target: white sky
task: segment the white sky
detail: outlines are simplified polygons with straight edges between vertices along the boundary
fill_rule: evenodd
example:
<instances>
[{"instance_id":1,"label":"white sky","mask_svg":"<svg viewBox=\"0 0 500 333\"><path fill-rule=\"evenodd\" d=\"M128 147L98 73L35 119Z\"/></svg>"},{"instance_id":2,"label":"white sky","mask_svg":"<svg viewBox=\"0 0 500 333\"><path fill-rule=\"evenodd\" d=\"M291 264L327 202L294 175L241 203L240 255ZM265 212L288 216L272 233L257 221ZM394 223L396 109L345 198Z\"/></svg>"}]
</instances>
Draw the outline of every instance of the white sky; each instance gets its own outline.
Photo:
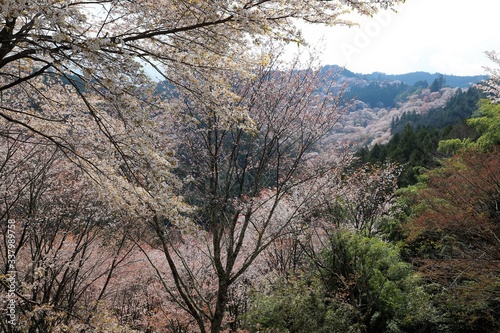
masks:
<instances>
[{"instance_id":1,"label":"white sky","mask_svg":"<svg viewBox=\"0 0 500 333\"><path fill-rule=\"evenodd\" d=\"M373 18L363 18L359 27L350 28L337 26L332 27L304 26L303 33L307 41L323 50L323 63L339 65L357 73L370 73L376 71L392 74L398 74L416 71L460 75L471 75L486 74L482 66L489 66L493 64L484 56L484 51L500 50L500 0L406 0L406 3L400 6L397 13L386 11L378 14Z\"/></svg>"}]
</instances>

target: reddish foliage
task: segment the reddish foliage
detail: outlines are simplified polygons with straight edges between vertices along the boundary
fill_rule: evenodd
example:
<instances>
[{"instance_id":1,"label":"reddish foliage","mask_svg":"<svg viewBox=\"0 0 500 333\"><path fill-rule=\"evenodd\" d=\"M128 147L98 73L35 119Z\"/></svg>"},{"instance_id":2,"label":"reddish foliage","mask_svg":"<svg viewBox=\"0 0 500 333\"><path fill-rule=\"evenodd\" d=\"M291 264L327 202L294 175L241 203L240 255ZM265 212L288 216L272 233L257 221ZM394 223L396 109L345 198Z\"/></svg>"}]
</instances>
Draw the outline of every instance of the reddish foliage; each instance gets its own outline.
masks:
<instances>
[{"instance_id":1,"label":"reddish foliage","mask_svg":"<svg viewBox=\"0 0 500 333\"><path fill-rule=\"evenodd\" d=\"M473 150L462 153L449 160L445 161L443 167L430 173L429 185L421 194L426 210L414 220L410 235L410 240L415 240L424 234L428 237L444 240L446 244L450 246L446 255L454 259L471 259L480 267L493 265L497 266L500 259L500 240L500 212L499 208L500 200L500 161L499 157L500 149L496 148L491 152L484 152Z\"/></svg>"},{"instance_id":2,"label":"reddish foliage","mask_svg":"<svg viewBox=\"0 0 500 333\"><path fill-rule=\"evenodd\" d=\"M442 167L429 173L428 187L419 193L422 210L409 227L409 246L413 253L413 260L426 280L436 287L436 301L447 308L460 325L466 325L468 330L473 331L479 327L482 331L494 330L498 325L498 313L497 306L500 287L500 172L500 148L495 148L489 152L474 150L463 152L444 162Z\"/></svg>"}]
</instances>

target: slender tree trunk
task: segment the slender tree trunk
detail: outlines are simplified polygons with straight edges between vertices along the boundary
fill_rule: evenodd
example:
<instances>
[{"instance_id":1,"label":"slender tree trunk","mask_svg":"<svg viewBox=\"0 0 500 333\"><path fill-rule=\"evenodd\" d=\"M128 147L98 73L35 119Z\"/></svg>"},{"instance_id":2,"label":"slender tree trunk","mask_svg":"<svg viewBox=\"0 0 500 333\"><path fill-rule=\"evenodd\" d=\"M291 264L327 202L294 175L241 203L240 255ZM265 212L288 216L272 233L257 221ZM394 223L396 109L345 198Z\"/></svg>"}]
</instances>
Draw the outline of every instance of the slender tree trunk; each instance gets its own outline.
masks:
<instances>
[{"instance_id":1,"label":"slender tree trunk","mask_svg":"<svg viewBox=\"0 0 500 333\"><path fill-rule=\"evenodd\" d=\"M219 333L221 330L225 312L227 304L227 299L229 286L228 279L225 275L224 277L220 277L219 282L219 288L217 298L214 315L211 324L210 333Z\"/></svg>"}]
</instances>

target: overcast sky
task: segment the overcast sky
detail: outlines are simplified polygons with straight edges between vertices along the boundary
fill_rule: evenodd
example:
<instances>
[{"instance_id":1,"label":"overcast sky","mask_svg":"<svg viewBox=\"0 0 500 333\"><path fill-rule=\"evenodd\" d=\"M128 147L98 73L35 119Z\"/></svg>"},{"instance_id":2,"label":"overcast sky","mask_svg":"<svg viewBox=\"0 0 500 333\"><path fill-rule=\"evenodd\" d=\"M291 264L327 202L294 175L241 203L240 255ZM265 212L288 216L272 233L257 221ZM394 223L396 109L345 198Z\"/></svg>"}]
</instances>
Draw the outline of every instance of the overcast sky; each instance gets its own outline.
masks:
<instances>
[{"instance_id":1,"label":"overcast sky","mask_svg":"<svg viewBox=\"0 0 500 333\"><path fill-rule=\"evenodd\" d=\"M484 55L484 51L496 50L500 52L500 0L406 0L406 3L400 6L397 13L387 11L379 14L372 18L363 18L359 27L303 27L303 34L312 45L318 44L321 37L325 38L320 44L323 49L323 63L339 65L358 73L370 73L376 71L392 74L397 74L418 71L436 72L444 74L465 75L485 74L483 67L493 65Z\"/></svg>"}]
</instances>

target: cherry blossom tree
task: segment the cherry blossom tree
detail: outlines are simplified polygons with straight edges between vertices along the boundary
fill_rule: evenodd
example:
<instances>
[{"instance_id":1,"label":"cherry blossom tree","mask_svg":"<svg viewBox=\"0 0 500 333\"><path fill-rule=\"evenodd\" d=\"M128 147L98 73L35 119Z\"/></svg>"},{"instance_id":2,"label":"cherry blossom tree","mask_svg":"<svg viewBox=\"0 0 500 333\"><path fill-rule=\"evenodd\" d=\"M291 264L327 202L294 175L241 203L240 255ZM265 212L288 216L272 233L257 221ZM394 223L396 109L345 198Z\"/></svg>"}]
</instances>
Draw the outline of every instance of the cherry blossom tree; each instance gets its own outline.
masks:
<instances>
[{"instance_id":1,"label":"cherry blossom tree","mask_svg":"<svg viewBox=\"0 0 500 333\"><path fill-rule=\"evenodd\" d=\"M5 332L75 331L85 329L100 332L104 331L125 332L127 328L119 326L113 314L103 303L108 297L108 288L116 270L128 263L127 257L133 246L124 236L124 224L116 225L116 221L80 169L66 159L59 148L46 140L32 141L34 135L26 131L15 132L13 124L2 129L10 132L8 137L2 137L0 143L1 158L0 163L0 241L2 245L0 253L0 301L2 314L0 322L0 331ZM9 317L5 316L8 301L14 301L16 318L15 323L8 322ZM13 226L13 233L7 233L8 226ZM15 269L11 266L14 261Z\"/></svg>"},{"instance_id":2,"label":"cherry blossom tree","mask_svg":"<svg viewBox=\"0 0 500 333\"><path fill-rule=\"evenodd\" d=\"M332 166L327 161L308 157L316 143L328 132L338 117L335 94L320 100L314 88L321 78L316 70L277 73L276 68L264 70L260 67L275 58L269 47L270 42L303 42L294 24L294 18L312 23L353 24L343 18L350 9L369 16L380 8L392 8L399 0L357 1L194 1L139 1L95 0L31 1L7 0L0 3L0 136L9 142L23 143L28 158L33 144L49 145L58 158L44 164L53 172L56 161L68 175L68 187L75 191L64 195L54 190L47 197L77 200L88 187L78 184L80 176L90 177L99 185L99 200L126 214L129 219L151 222L162 249L174 284L173 290L163 274L158 274L170 296L197 322L199 330L217 332L222 328L230 288L246 271L258 256L306 207L307 196L298 200L290 214L277 218L281 200L292 196L299 183L316 178ZM207 302L184 278L193 274L176 245L186 231L203 236L203 252L210 260L210 269L217 283L215 303ZM67 253L79 255L97 244L82 239L95 239L92 228L80 233L70 229L77 245ZM167 99L160 98L146 68L175 88ZM68 236L51 235L45 252L58 251ZM61 156L82 167L82 175L60 160ZM57 281L63 272L75 272L72 265L55 272L51 281ZM82 298L89 285L87 280L74 288ZM190 154L175 156L177 143L176 138ZM196 159L195 168L188 168L190 159ZM24 184L40 179L32 175ZM2 186L11 184L6 179Z\"/></svg>"},{"instance_id":3,"label":"cherry blossom tree","mask_svg":"<svg viewBox=\"0 0 500 333\"><path fill-rule=\"evenodd\" d=\"M494 51L486 51L485 53L489 60L490 60L497 66L496 68L490 67L485 67L485 68L489 74L489 79L482 83L477 86L484 91L489 94L489 98L494 102L498 103L500 100L500 69L497 67L500 66L500 60L498 52Z\"/></svg>"},{"instance_id":4,"label":"cherry blossom tree","mask_svg":"<svg viewBox=\"0 0 500 333\"><path fill-rule=\"evenodd\" d=\"M164 78L173 84L182 86L191 80L204 80L208 82L219 82L219 99L230 93L224 71L248 72L252 67L254 49L270 39L303 42L292 20L297 19L313 23L353 24L342 17L350 9L369 16L381 8L391 8L400 1L395 0L361 1L320 1L314 2L273 0L259 1L144 1L126 2L114 0L99 0L29 1L10 0L2 2L0 14L0 92L6 96L2 99L0 117L51 139L67 151L73 151L73 147L65 142L65 137L52 133L52 127L43 124L55 122L70 127L74 114L82 112L90 116L91 122L113 141L114 137L108 130L109 125L103 118L107 111L101 108L103 100L115 105L123 97L141 100L147 99L139 88L151 80L144 72L145 65L155 70L160 78ZM49 115L27 110L24 106L10 103L10 97L29 90L28 102L33 106L41 100L51 100L51 95L37 89L49 78L56 78L76 88L76 95L65 95L69 98L83 99L84 109L73 109L69 117L58 113L56 107ZM128 122L134 111L129 108L118 109L120 117ZM96 93L102 97L99 102L92 100L86 93ZM123 101L122 107L130 103L130 99Z\"/></svg>"},{"instance_id":5,"label":"cherry blossom tree","mask_svg":"<svg viewBox=\"0 0 500 333\"><path fill-rule=\"evenodd\" d=\"M342 87L330 81L332 76L317 69L278 71L280 64L271 58L271 65L262 67L257 79L234 78L235 88L241 98L235 99L232 108L240 111L231 122L220 116L212 104L205 104L189 92L180 95L175 136L178 143L178 172L184 180L183 195L193 209L188 215L191 221L185 220L182 224L157 215L151 220L170 271L168 276L157 270L168 292L196 321L200 331L218 332L223 328L231 289L248 271L259 255L277 238L289 231L289 226L299 220L310 209L307 204L318 189L309 184L337 166L335 156L319 155L318 142L332 129L343 110L338 104ZM210 297L205 294L208 283L213 287L214 292ZM193 249L188 252L182 250L184 241ZM198 258L194 261L186 257L194 252ZM321 94L317 87L325 87ZM169 274L174 280L168 282Z\"/></svg>"},{"instance_id":6,"label":"cherry blossom tree","mask_svg":"<svg viewBox=\"0 0 500 333\"><path fill-rule=\"evenodd\" d=\"M252 123L244 108L234 108L241 96L233 89L236 84L230 80L249 78L259 73L256 68L274 54L263 54L262 50L269 50L268 41L303 42L292 20L297 19L313 23L352 24L342 17L351 9L369 16L380 8L392 8L399 0L363 1L251 1L224 2L202 1L153 1L127 2L111 0L81 1L10 1L2 2L0 40L0 117L15 127L15 131L26 129L58 146L64 154L85 169L88 174L102 185L108 201L117 202L136 216L166 215L170 220L182 220L178 214L185 210L177 191L182 182L171 173L176 164L168 129L176 120L176 93L167 100L161 100L145 70L146 65L183 94L188 93L199 103L210 107L225 123L236 122L251 128ZM4 136L12 132L2 131Z\"/></svg>"},{"instance_id":7,"label":"cherry blossom tree","mask_svg":"<svg viewBox=\"0 0 500 333\"><path fill-rule=\"evenodd\" d=\"M341 178L337 177L326 182L323 193L323 201L324 209L323 213L328 223L332 224L336 227L342 227L350 229L369 237L380 233L384 222L391 217L391 213L395 205L394 198L397 187L397 178L400 172L400 167L394 164L387 164L380 166L376 166L367 164L350 170L345 174Z\"/></svg>"}]
</instances>

